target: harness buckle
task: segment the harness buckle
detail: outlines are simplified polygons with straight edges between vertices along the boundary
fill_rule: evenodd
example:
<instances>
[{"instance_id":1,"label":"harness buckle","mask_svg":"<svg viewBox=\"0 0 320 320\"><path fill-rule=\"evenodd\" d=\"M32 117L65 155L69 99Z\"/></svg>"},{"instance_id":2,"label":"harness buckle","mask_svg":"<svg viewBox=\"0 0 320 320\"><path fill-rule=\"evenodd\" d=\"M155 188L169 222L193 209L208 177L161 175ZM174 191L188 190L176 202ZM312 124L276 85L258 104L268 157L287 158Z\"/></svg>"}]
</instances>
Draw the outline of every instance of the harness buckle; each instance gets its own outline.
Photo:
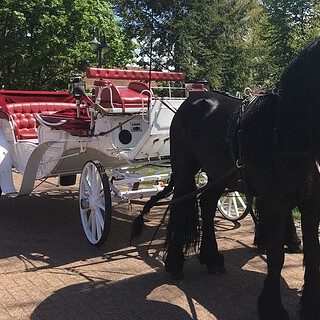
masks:
<instances>
[{"instance_id":1,"label":"harness buckle","mask_svg":"<svg viewBox=\"0 0 320 320\"><path fill-rule=\"evenodd\" d=\"M243 163L241 158L237 160L235 164L238 169L241 169L245 167L245 163Z\"/></svg>"}]
</instances>

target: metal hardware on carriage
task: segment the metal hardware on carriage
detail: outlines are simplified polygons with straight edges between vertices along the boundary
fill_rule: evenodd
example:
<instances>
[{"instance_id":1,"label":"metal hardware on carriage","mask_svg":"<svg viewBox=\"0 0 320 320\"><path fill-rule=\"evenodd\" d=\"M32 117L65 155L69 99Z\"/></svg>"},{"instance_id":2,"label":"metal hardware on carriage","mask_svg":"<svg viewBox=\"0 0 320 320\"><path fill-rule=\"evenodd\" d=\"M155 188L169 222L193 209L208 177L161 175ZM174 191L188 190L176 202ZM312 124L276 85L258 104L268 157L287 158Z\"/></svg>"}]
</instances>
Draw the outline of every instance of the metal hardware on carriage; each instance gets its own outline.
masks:
<instances>
[{"instance_id":1,"label":"metal hardware on carriage","mask_svg":"<svg viewBox=\"0 0 320 320\"><path fill-rule=\"evenodd\" d=\"M73 74L70 78L70 82L68 86L69 94L74 96L75 100L76 100L77 110L77 118L81 117L80 116L81 93L79 92L84 91L85 91L85 86L83 82L82 81L82 76L78 74Z\"/></svg>"}]
</instances>

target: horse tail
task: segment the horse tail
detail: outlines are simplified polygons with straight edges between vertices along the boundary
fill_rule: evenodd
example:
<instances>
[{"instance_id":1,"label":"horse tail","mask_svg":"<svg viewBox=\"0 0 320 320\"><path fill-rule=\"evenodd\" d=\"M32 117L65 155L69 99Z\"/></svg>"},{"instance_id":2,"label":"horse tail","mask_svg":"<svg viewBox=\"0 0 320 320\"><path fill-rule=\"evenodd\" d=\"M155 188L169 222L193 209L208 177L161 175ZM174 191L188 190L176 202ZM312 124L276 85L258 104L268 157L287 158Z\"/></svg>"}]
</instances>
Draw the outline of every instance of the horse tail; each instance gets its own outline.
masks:
<instances>
[{"instance_id":1,"label":"horse tail","mask_svg":"<svg viewBox=\"0 0 320 320\"><path fill-rule=\"evenodd\" d=\"M143 228L144 224L144 215L149 213L152 207L160 200L167 197L172 193L174 186L174 181L172 177L171 178L168 184L164 189L153 196L147 201L142 210L139 216L134 220L131 232L130 241L130 242L135 239L139 238L142 233Z\"/></svg>"},{"instance_id":2,"label":"horse tail","mask_svg":"<svg viewBox=\"0 0 320 320\"><path fill-rule=\"evenodd\" d=\"M200 241L200 231L199 212L198 199L196 195L194 195L182 201L178 201L174 204L171 205L166 237L164 248L165 253L164 257L165 261L168 253L168 250L175 252L175 249L169 249L169 246L176 246L181 248L186 255L191 248L197 251ZM195 184L193 186L185 190L187 195L188 192L192 193L196 188Z\"/></svg>"}]
</instances>

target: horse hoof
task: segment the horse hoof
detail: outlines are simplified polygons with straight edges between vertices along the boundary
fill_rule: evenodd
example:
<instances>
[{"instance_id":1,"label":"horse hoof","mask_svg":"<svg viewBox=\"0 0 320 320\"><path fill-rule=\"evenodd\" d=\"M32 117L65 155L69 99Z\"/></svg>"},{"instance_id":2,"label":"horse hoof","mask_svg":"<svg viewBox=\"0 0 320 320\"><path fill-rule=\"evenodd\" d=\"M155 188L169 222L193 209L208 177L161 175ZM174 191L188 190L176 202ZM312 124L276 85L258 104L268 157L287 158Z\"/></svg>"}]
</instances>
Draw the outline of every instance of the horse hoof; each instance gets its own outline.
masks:
<instances>
[{"instance_id":1,"label":"horse hoof","mask_svg":"<svg viewBox=\"0 0 320 320\"><path fill-rule=\"evenodd\" d=\"M301 253L303 252L303 248L301 244L299 243L289 243L291 244L287 244L287 246L289 253Z\"/></svg>"},{"instance_id":2,"label":"horse hoof","mask_svg":"<svg viewBox=\"0 0 320 320\"><path fill-rule=\"evenodd\" d=\"M201 255L200 254L198 258L201 265L202 265L206 264L207 260L206 262L206 258L205 258Z\"/></svg>"},{"instance_id":3,"label":"horse hoof","mask_svg":"<svg viewBox=\"0 0 320 320\"><path fill-rule=\"evenodd\" d=\"M287 311L284 308L281 303L282 302L272 301L269 299L266 300L264 295L262 294L261 294L258 299L259 320L289 320L289 316Z\"/></svg>"},{"instance_id":4,"label":"horse hoof","mask_svg":"<svg viewBox=\"0 0 320 320\"><path fill-rule=\"evenodd\" d=\"M313 292L311 298L306 300L305 293L302 294L301 301L301 318L304 320L317 320L320 318L320 314L319 295L315 292Z\"/></svg>"},{"instance_id":5,"label":"horse hoof","mask_svg":"<svg viewBox=\"0 0 320 320\"><path fill-rule=\"evenodd\" d=\"M221 275L225 273L226 271L225 267L223 266L225 265L208 265L207 263L207 269L210 274L219 275Z\"/></svg>"},{"instance_id":6,"label":"horse hoof","mask_svg":"<svg viewBox=\"0 0 320 320\"><path fill-rule=\"evenodd\" d=\"M262 313L264 312L259 312L259 320L288 320L290 319L288 314L286 310L283 307L282 309L274 310L272 311L274 312Z\"/></svg>"},{"instance_id":7,"label":"horse hoof","mask_svg":"<svg viewBox=\"0 0 320 320\"><path fill-rule=\"evenodd\" d=\"M165 270L169 275L170 273L170 279L175 281L178 280L182 280L183 278L183 264L180 268L176 266L174 267L171 266L173 265L166 264L165 266Z\"/></svg>"}]
</instances>

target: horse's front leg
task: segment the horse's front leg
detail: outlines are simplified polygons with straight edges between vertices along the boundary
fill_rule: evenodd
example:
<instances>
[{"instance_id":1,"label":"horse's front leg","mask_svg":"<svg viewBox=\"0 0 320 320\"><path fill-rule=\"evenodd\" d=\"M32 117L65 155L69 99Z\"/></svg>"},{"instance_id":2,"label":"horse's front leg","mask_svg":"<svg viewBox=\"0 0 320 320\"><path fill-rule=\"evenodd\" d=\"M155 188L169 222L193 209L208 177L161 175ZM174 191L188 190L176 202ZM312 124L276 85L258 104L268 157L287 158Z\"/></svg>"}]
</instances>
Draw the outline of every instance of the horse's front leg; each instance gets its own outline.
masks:
<instances>
[{"instance_id":1,"label":"horse's front leg","mask_svg":"<svg viewBox=\"0 0 320 320\"><path fill-rule=\"evenodd\" d=\"M200 202L202 222L202 236L199 259L201 264L206 264L209 272L215 274L221 274L225 272L224 262L224 258L222 254L218 250L215 234L214 227L214 217L218 200L222 194L225 188L217 186L203 193L200 198Z\"/></svg>"},{"instance_id":2,"label":"horse's front leg","mask_svg":"<svg viewBox=\"0 0 320 320\"><path fill-rule=\"evenodd\" d=\"M280 287L280 279L281 271L284 261L284 236L286 219L286 215L289 209L289 204L280 200L273 199L265 202L266 226L266 233L267 265L268 269L262 292L259 297L258 304L260 320L282 320L289 319L287 313L283 307L281 300Z\"/></svg>"},{"instance_id":3,"label":"horse's front leg","mask_svg":"<svg viewBox=\"0 0 320 320\"><path fill-rule=\"evenodd\" d=\"M304 250L304 262L305 266L304 283L303 293L301 299L302 312L305 319L310 320L320 319L320 270L319 272L320 264L320 251L318 230L320 215L320 202L319 197L312 197L298 206L301 213ZM319 195L320 191L316 193Z\"/></svg>"}]
</instances>

